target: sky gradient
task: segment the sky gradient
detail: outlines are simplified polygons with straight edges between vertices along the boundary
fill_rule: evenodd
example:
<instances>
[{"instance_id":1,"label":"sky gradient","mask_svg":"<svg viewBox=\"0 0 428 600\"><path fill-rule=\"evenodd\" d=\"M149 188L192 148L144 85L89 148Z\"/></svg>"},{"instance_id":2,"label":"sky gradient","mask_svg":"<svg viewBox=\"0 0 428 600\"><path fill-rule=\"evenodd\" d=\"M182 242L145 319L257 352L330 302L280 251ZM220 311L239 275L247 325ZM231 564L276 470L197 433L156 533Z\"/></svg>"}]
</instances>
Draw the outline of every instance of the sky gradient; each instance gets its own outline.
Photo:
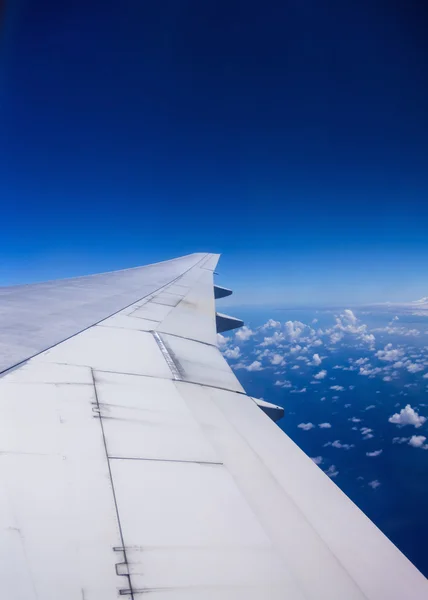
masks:
<instances>
[{"instance_id":1,"label":"sky gradient","mask_svg":"<svg viewBox=\"0 0 428 600\"><path fill-rule=\"evenodd\" d=\"M428 225L428 107L426 12L415 2L274 2L124 1L120 3L77 0L70 5L44 0L38 3L22 0L6 3L1 42L3 59L0 74L0 196L2 207L0 286L130 267L197 251L222 252L221 282L235 288L235 303L298 304L355 303L410 300L427 295Z\"/></svg>"}]
</instances>

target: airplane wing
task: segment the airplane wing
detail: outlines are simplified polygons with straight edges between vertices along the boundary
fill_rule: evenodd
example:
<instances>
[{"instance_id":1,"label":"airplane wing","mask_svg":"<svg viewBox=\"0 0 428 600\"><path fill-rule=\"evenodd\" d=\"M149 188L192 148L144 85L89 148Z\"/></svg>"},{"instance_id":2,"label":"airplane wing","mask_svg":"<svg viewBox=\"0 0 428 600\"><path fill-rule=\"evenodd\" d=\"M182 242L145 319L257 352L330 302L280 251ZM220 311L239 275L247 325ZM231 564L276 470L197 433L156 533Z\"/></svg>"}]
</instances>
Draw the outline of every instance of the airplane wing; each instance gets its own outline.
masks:
<instances>
[{"instance_id":1,"label":"airplane wing","mask_svg":"<svg viewBox=\"0 0 428 600\"><path fill-rule=\"evenodd\" d=\"M216 330L239 324L222 315L216 318L213 277L218 255L196 254L151 266L86 277L0 290L1 343L0 412L0 579L3 596L9 600L144 600L260 600L362 600L427 599L428 581L310 459L273 423L278 408L251 398L245 392L216 346ZM216 297L229 293L217 287Z\"/></svg>"}]
</instances>

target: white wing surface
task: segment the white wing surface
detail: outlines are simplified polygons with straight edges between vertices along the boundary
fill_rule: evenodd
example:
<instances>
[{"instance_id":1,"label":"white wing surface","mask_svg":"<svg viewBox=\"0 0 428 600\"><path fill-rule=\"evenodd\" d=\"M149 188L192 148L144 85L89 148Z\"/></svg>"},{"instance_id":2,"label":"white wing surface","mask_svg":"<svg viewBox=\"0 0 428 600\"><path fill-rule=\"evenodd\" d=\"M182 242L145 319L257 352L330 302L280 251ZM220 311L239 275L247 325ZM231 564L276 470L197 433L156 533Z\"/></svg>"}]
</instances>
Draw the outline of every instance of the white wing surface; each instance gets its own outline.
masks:
<instances>
[{"instance_id":1,"label":"white wing surface","mask_svg":"<svg viewBox=\"0 0 428 600\"><path fill-rule=\"evenodd\" d=\"M3 597L9 600L144 600L256 600L363 600L426 599L428 594L427 580L306 455L264 413L253 399L248 397L217 348L213 272L219 256L198 254L147 267L73 280L3 289L0 293L2 375L0 379L0 580Z\"/></svg>"}]
</instances>

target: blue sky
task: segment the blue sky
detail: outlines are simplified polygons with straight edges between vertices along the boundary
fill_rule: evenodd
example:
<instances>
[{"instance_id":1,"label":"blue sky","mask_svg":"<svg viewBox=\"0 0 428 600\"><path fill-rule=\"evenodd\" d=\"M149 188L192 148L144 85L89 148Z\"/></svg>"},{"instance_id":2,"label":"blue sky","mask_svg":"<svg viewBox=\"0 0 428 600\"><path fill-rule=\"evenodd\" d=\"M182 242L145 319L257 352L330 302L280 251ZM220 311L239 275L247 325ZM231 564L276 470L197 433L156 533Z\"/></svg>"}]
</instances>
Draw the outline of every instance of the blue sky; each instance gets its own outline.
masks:
<instances>
[{"instance_id":1,"label":"blue sky","mask_svg":"<svg viewBox=\"0 0 428 600\"><path fill-rule=\"evenodd\" d=\"M36 4L20 0L7 4L2 40L4 60L0 72L0 194L2 210L0 284L11 284L123 268L197 251L222 252L221 281L236 288L235 303L303 304L408 300L427 295L428 223L427 185L428 117L426 14L412 2L300 2L172 1L74 2L70 5L44 0Z\"/></svg>"}]
</instances>

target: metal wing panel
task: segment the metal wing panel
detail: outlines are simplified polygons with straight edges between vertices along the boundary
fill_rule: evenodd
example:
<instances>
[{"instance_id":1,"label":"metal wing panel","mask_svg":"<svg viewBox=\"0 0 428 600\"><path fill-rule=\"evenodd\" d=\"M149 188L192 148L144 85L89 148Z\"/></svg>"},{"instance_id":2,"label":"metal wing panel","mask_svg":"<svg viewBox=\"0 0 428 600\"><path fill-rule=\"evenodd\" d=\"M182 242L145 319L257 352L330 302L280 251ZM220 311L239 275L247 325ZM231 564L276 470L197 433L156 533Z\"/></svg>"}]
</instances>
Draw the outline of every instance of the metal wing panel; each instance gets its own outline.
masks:
<instances>
[{"instance_id":1,"label":"metal wing panel","mask_svg":"<svg viewBox=\"0 0 428 600\"><path fill-rule=\"evenodd\" d=\"M157 264L90 276L26 285L0 288L0 368L1 372L81 331L114 313L160 289L185 273L197 264L205 262L212 255L202 254L194 254Z\"/></svg>"}]
</instances>

